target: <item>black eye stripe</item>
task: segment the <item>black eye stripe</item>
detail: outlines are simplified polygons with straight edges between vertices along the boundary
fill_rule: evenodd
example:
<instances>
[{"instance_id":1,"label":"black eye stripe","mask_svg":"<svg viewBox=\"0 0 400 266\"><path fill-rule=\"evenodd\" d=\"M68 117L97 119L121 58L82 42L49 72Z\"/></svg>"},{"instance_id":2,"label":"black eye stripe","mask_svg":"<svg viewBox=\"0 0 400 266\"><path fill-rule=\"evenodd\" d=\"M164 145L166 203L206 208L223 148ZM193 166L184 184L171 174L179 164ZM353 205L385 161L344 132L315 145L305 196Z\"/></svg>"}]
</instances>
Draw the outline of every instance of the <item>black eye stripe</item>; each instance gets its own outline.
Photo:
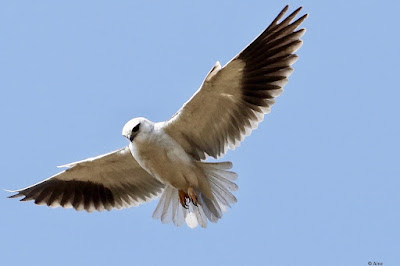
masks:
<instances>
[{"instance_id":1,"label":"black eye stripe","mask_svg":"<svg viewBox=\"0 0 400 266\"><path fill-rule=\"evenodd\" d=\"M140 124L140 123L136 125L132 130L132 132L137 132L139 130Z\"/></svg>"}]
</instances>

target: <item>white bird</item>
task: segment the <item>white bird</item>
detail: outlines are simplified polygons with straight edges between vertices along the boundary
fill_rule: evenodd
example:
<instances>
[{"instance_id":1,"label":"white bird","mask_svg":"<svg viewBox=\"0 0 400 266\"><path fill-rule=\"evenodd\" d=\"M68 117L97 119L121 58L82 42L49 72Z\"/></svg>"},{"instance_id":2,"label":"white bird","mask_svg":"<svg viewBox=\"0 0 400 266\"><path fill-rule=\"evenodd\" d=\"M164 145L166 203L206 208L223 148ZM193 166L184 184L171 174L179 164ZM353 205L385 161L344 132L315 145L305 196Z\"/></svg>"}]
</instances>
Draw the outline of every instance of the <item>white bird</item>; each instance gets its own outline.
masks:
<instances>
[{"instance_id":1,"label":"white bird","mask_svg":"<svg viewBox=\"0 0 400 266\"><path fill-rule=\"evenodd\" d=\"M223 156L229 148L233 150L263 119L265 114L269 113L275 97L281 94L282 90L293 70L290 66L299 58L294 53L302 45L301 36L305 33L305 29L295 30L305 20L307 14L292 22L301 7L280 22L288 8L287 5L261 35L223 67L217 62L206 77L200 88L192 97L172 118L164 122L154 123L144 118L135 118L126 123L121 134L130 140L129 146L110 153L61 166L67 169L41 182L23 189L12 191L17 193L10 198L25 196L21 201L33 200L37 204L46 204L52 207L72 207L78 210L97 211L125 208L138 205L161 196L153 216L165 223L172 222L179 227L186 222L189 227L207 226L207 221L217 222L230 205L237 201L232 192L238 189L237 185L233 182L237 177L236 173L229 171L233 165L229 162L220 162L212 163L203 161L210 156L216 158Z\"/></svg>"}]
</instances>

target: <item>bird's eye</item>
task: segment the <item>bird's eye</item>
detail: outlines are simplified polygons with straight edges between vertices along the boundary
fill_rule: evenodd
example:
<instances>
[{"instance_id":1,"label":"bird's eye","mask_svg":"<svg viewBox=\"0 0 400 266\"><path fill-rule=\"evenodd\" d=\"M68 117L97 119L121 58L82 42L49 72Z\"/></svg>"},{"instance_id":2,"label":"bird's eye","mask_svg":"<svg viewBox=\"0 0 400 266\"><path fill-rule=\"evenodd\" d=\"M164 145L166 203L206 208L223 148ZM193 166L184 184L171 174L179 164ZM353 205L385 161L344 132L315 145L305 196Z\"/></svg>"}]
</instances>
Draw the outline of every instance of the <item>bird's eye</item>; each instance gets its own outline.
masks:
<instances>
[{"instance_id":1,"label":"bird's eye","mask_svg":"<svg viewBox=\"0 0 400 266\"><path fill-rule=\"evenodd\" d=\"M140 123L136 125L132 130L132 132L137 132L139 130L140 124Z\"/></svg>"}]
</instances>

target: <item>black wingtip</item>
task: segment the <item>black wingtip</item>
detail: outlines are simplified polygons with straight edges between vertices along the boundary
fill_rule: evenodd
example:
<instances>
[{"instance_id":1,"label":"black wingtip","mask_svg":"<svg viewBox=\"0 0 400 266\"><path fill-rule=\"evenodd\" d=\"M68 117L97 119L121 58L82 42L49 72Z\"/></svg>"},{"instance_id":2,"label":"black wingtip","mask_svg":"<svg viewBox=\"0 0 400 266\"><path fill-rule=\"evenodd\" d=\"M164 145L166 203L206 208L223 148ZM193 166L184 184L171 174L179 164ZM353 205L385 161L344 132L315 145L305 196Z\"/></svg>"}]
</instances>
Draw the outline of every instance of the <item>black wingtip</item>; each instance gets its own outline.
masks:
<instances>
[{"instance_id":1,"label":"black wingtip","mask_svg":"<svg viewBox=\"0 0 400 266\"><path fill-rule=\"evenodd\" d=\"M22 202L33 200L33 199L25 196L25 197L19 200Z\"/></svg>"},{"instance_id":2,"label":"black wingtip","mask_svg":"<svg viewBox=\"0 0 400 266\"><path fill-rule=\"evenodd\" d=\"M289 5L286 5L280 12L267 28L266 31L267 31L274 27L278 24L278 21L280 21L288 10L289 9ZM300 6L287 17L284 21L291 20L298 14L303 7L301 6Z\"/></svg>"},{"instance_id":3,"label":"black wingtip","mask_svg":"<svg viewBox=\"0 0 400 266\"><path fill-rule=\"evenodd\" d=\"M299 26L308 16L308 14L305 14L299 18L294 22L291 24L296 24L296 22Z\"/></svg>"},{"instance_id":4,"label":"black wingtip","mask_svg":"<svg viewBox=\"0 0 400 266\"><path fill-rule=\"evenodd\" d=\"M7 197L8 198L16 198L21 197L24 195L22 194L18 193Z\"/></svg>"},{"instance_id":5,"label":"black wingtip","mask_svg":"<svg viewBox=\"0 0 400 266\"><path fill-rule=\"evenodd\" d=\"M288 10L289 9L289 5L286 5L280 12L276 18L274 19L273 24L275 21L275 23L281 19Z\"/></svg>"},{"instance_id":6,"label":"black wingtip","mask_svg":"<svg viewBox=\"0 0 400 266\"><path fill-rule=\"evenodd\" d=\"M291 22L293 18L297 16L297 14L301 11L302 7L300 7L295 10L289 15L287 17L284 21L288 21L288 25L290 22L290 20Z\"/></svg>"}]
</instances>

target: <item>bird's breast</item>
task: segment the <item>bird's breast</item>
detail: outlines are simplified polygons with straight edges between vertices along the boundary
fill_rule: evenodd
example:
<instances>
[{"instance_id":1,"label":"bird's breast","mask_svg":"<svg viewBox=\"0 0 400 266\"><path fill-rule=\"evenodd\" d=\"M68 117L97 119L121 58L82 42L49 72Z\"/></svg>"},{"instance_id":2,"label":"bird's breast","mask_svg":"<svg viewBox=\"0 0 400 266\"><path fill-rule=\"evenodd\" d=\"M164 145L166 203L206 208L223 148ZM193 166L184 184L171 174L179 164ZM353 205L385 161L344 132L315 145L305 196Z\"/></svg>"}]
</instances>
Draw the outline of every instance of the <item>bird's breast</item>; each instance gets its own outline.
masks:
<instances>
[{"instance_id":1,"label":"bird's breast","mask_svg":"<svg viewBox=\"0 0 400 266\"><path fill-rule=\"evenodd\" d=\"M163 183L167 183L172 185L181 184L177 186L183 186L185 181L185 173L193 167L193 161L180 145L167 135L153 136L145 140L141 139L140 141L135 140L129 146L132 154L140 166L153 176Z\"/></svg>"}]
</instances>

